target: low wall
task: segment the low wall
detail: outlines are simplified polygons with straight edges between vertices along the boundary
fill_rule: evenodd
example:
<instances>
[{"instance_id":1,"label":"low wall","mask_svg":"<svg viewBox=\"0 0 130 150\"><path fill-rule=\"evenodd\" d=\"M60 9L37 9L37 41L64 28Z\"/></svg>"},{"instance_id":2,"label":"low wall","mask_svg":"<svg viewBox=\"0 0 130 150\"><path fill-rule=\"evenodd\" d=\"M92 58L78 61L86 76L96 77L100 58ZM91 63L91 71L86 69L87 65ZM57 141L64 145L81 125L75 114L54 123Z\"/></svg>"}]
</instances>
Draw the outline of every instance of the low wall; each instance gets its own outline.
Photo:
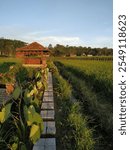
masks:
<instances>
[{"instance_id":1,"label":"low wall","mask_svg":"<svg viewBox=\"0 0 130 150\"><path fill-rule=\"evenodd\" d=\"M42 64L42 62L41 58L25 58L24 60L24 64Z\"/></svg>"}]
</instances>

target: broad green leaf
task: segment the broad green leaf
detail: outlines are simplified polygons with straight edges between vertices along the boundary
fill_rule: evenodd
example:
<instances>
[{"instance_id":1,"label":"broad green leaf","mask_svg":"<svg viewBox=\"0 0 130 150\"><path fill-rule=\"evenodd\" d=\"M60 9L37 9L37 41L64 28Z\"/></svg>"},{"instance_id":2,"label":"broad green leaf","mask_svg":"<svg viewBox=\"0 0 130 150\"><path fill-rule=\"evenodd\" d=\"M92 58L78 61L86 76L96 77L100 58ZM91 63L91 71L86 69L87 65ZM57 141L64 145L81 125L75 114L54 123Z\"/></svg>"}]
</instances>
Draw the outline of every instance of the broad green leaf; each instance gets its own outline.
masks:
<instances>
[{"instance_id":1,"label":"broad green leaf","mask_svg":"<svg viewBox=\"0 0 130 150\"><path fill-rule=\"evenodd\" d=\"M28 126L31 126L33 122L32 112L30 110L27 106L24 106L24 116Z\"/></svg>"},{"instance_id":2,"label":"broad green leaf","mask_svg":"<svg viewBox=\"0 0 130 150\"><path fill-rule=\"evenodd\" d=\"M33 143L34 145L36 142L40 137L40 129L38 125L33 124L30 131L30 135L29 136L31 140Z\"/></svg>"},{"instance_id":3,"label":"broad green leaf","mask_svg":"<svg viewBox=\"0 0 130 150\"><path fill-rule=\"evenodd\" d=\"M27 106L24 106L24 115L26 122L27 120L27 125L30 126L34 123L35 123L37 124L42 123L42 119L40 115L41 114L39 114L35 111L35 107L32 105L30 105L28 109Z\"/></svg>"},{"instance_id":4,"label":"broad green leaf","mask_svg":"<svg viewBox=\"0 0 130 150\"><path fill-rule=\"evenodd\" d=\"M33 117L33 123L35 123L39 125L41 133L43 130L43 121L40 115L39 113L38 115L37 111Z\"/></svg>"},{"instance_id":5,"label":"broad green leaf","mask_svg":"<svg viewBox=\"0 0 130 150\"><path fill-rule=\"evenodd\" d=\"M27 123L28 119L28 109L26 105L24 107L24 117Z\"/></svg>"},{"instance_id":6,"label":"broad green leaf","mask_svg":"<svg viewBox=\"0 0 130 150\"><path fill-rule=\"evenodd\" d=\"M32 90L30 91L32 92L28 93L27 97L28 95L28 97L33 96L34 92L34 90Z\"/></svg>"},{"instance_id":7,"label":"broad green leaf","mask_svg":"<svg viewBox=\"0 0 130 150\"><path fill-rule=\"evenodd\" d=\"M10 115L11 104L10 103L8 104L4 107L3 107L1 112L0 113L0 122L2 123L7 120Z\"/></svg>"},{"instance_id":8,"label":"broad green leaf","mask_svg":"<svg viewBox=\"0 0 130 150\"><path fill-rule=\"evenodd\" d=\"M16 87L13 93L14 94L12 94L14 99L17 100L20 95L21 91L20 87Z\"/></svg>"},{"instance_id":9,"label":"broad green leaf","mask_svg":"<svg viewBox=\"0 0 130 150\"><path fill-rule=\"evenodd\" d=\"M41 89L43 86L41 81L38 81L37 84L38 89Z\"/></svg>"},{"instance_id":10,"label":"broad green leaf","mask_svg":"<svg viewBox=\"0 0 130 150\"><path fill-rule=\"evenodd\" d=\"M4 112L0 112L0 122L3 123L4 119Z\"/></svg>"},{"instance_id":11,"label":"broad green leaf","mask_svg":"<svg viewBox=\"0 0 130 150\"><path fill-rule=\"evenodd\" d=\"M37 72L35 76L36 79L41 78L41 73L39 72Z\"/></svg>"},{"instance_id":12,"label":"broad green leaf","mask_svg":"<svg viewBox=\"0 0 130 150\"><path fill-rule=\"evenodd\" d=\"M36 108L32 105L29 106L29 110L32 114L36 113L35 109Z\"/></svg>"},{"instance_id":13,"label":"broad green leaf","mask_svg":"<svg viewBox=\"0 0 130 150\"><path fill-rule=\"evenodd\" d=\"M31 101L31 104L33 104L37 106L39 106L39 102L38 98L35 97L34 100Z\"/></svg>"},{"instance_id":14,"label":"broad green leaf","mask_svg":"<svg viewBox=\"0 0 130 150\"><path fill-rule=\"evenodd\" d=\"M17 143L13 143L11 147L11 150L17 150L18 148L18 144Z\"/></svg>"},{"instance_id":15,"label":"broad green leaf","mask_svg":"<svg viewBox=\"0 0 130 150\"><path fill-rule=\"evenodd\" d=\"M6 105L5 108L5 120L10 116L10 112L11 106L13 104L10 103Z\"/></svg>"},{"instance_id":16,"label":"broad green leaf","mask_svg":"<svg viewBox=\"0 0 130 150\"><path fill-rule=\"evenodd\" d=\"M27 149L24 143L22 143L20 147L20 150L27 150Z\"/></svg>"},{"instance_id":17,"label":"broad green leaf","mask_svg":"<svg viewBox=\"0 0 130 150\"><path fill-rule=\"evenodd\" d=\"M24 101L27 106L31 101L32 99L32 96L31 96L29 91L30 90L26 89L24 95Z\"/></svg>"},{"instance_id":18,"label":"broad green leaf","mask_svg":"<svg viewBox=\"0 0 130 150\"><path fill-rule=\"evenodd\" d=\"M38 125L40 130L40 134L43 130L43 121L40 115L41 114L39 114L35 111L35 107L32 105L30 105L29 108L26 106L24 106L24 116L28 126L32 126L34 124Z\"/></svg>"},{"instance_id":19,"label":"broad green leaf","mask_svg":"<svg viewBox=\"0 0 130 150\"><path fill-rule=\"evenodd\" d=\"M38 91L35 85L34 86L33 90L35 95L39 94L38 93Z\"/></svg>"}]
</instances>

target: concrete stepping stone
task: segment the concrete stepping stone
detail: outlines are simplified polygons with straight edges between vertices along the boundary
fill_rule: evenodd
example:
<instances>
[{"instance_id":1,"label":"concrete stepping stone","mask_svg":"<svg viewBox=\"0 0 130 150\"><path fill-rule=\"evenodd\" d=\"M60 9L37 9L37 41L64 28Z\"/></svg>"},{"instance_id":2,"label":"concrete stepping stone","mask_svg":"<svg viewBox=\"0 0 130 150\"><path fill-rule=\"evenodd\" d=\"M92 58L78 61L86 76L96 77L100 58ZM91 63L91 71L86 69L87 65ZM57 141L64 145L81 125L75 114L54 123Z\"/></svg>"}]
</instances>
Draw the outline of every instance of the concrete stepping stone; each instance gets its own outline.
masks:
<instances>
[{"instance_id":1,"label":"concrete stepping stone","mask_svg":"<svg viewBox=\"0 0 130 150\"><path fill-rule=\"evenodd\" d=\"M45 139L41 138L40 138L35 145L34 144L33 150L56 150L56 139L54 138L43 138Z\"/></svg>"},{"instance_id":2,"label":"concrete stepping stone","mask_svg":"<svg viewBox=\"0 0 130 150\"><path fill-rule=\"evenodd\" d=\"M53 91L45 91L44 93L44 97L53 97Z\"/></svg>"},{"instance_id":3,"label":"concrete stepping stone","mask_svg":"<svg viewBox=\"0 0 130 150\"><path fill-rule=\"evenodd\" d=\"M48 83L52 83L52 77L49 77L47 81Z\"/></svg>"},{"instance_id":4,"label":"concrete stepping stone","mask_svg":"<svg viewBox=\"0 0 130 150\"><path fill-rule=\"evenodd\" d=\"M54 145L42 145L44 146L38 145L34 145L33 150L56 150L56 146Z\"/></svg>"},{"instance_id":5,"label":"concrete stepping stone","mask_svg":"<svg viewBox=\"0 0 130 150\"><path fill-rule=\"evenodd\" d=\"M51 84L50 87L49 85L45 91L53 91L53 86Z\"/></svg>"},{"instance_id":6,"label":"concrete stepping stone","mask_svg":"<svg viewBox=\"0 0 130 150\"><path fill-rule=\"evenodd\" d=\"M55 145L56 143L56 139L54 138L45 138L45 145Z\"/></svg>"},{"instance_id":7,"label":"concrete stepping stone","mask_svg":"<svg viewBox=\"0 0 130 150\"><path fill-rule=\"evenodd\" d=\"M45 146L43 145L34 145L33 148L33 150L45 150Z\"/></svg>"},{"instance_id":8,"label":"concrete stepping stone","mask_svg":"<svg viewBox=\"0 0 130 150\"><path fill-rule=\"evenodd\" d=\"M54 102L54 98L52 97L43 97L43 101L44 103L47 102Z\"/></svg>"},{"instance_id":9,"label":"concrete stepping stone","mask_svg":"<svg viewBox=\"0 0 130 150\"><path fill-rule=\"evenodd\" d=\"M43 121L51 121L49 120L53 121L54 119L55 114L54 110L43 110L42 109L41 114Z\"/></svg>"},{"instance_id":10,"label":"concrete stepping stone","mask_svg":"<svg viewBox=\"0 0 130 150\"><path fill-rule=\"evenodd\" d=\"M45 121L44 124L44 130L41 136L42 137L44 137L46 134L46 136L49 135L55 135L56 133L55 121Z\"/></svg>"},{"instance_id":11,"label":"concrete stepping stone","mask_svg":"<svg viewBox=\"0 0 130 150\"><path fill-rule=\"evenodd\" d=\"M47 124L47 134L50 134L55 135L56 134L56 130L55 123L54 121L48 121Z\"/></svg>"},{"instance_id":12,"label":"concrete stepping stone","mask_svg":"<svg viewBox=\"0 0 130 150\"><path fill-rule=\"evenodd\" d=\"M41 146L39 145L44 146L45 144L45 139L44 138L40 138L35 144L37 146Z\"/></svg>"},{"instance_id":13,"label":"concrete stepping stone","mask_svg":"<svg viewBox=\"0 0 130 150\"><path fill-rule=\"evenodd\" d=\"M42 103L41 109L44 110L54 110L54 102L45 102L47 103Z\"/></svg>"}]
</instances>

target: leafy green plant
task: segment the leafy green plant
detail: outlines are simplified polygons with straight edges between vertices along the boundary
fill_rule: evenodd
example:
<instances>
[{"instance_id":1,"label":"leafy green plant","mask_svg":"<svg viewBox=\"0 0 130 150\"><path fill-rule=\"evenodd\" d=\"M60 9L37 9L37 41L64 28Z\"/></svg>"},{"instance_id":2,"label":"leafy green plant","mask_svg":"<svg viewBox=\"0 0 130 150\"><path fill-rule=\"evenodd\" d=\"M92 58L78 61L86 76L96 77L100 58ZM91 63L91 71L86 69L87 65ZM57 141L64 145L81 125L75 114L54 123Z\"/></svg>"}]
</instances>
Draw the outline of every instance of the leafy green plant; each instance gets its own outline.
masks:
<instances>
[{"instance_id":1,"label":"leafy green plant","mask_svg":"<svg viewBox=\"0 0 130 150\"><path fill-rule=\"evenodd\" d=\"M9 103L10 104L5 105L0 112L0 122L3 123L9 118L10 114L11 104Z\"/></svg>"},{"instance_id":2,"label":"leafy green plant","mask_svg":"<svg viewBox=\"0 0 130 150\"><path fill-rule=\"evenodd\" d=\"M32 81L28 80L28 74L26 68L22 68L19 73L19 66L18 66L14 69L13 73L17 76L16 81L18 80L18 81L14 90L12 94L12 98L3 106L0 112L0 129L3 130L3 133L7 130L5 130L5 125L11 129L11 130L8 131L7 138L4 138L3 134L0 134L0 149L7 149L16 150L14 149L25 150L32 149L34 143L39 139L41 134L43 130L43 121L40 115L40 109L42 100L43 92L44 92L46 83L47 75L43 74L47 73L47 69L45 69L46 71L38 69L39 70L33 71L33 72L32 76L31 74ZM19 74L22 70L23 72L22 76ZM44 76L46 78L43 80Z\"/></svg>"}]
</instances>

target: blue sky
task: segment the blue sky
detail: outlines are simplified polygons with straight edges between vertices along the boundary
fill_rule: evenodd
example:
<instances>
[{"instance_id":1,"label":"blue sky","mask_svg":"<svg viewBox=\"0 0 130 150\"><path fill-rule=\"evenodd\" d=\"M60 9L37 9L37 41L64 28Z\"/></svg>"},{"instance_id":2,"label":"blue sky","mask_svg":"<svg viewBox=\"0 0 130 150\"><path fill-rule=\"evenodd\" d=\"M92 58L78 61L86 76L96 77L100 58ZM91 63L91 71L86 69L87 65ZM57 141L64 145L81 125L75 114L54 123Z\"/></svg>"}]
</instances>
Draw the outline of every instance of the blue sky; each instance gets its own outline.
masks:
<instances>
[{"instance_id":1,"label":"blue sky","mask_svg":"<svg viewBox=\"0 0 130 150\"><path fill-rule=\"evenodd\" d=\"M0 0L0 37L15 39L22 40L29 43L35 41L39 42L47 47L50 43L54 46L55 44L72 45L79 46L79 45L83 46L100 47L112 47L112 17L113 17L112 0Z\"/></svg>"}]
</instances>

